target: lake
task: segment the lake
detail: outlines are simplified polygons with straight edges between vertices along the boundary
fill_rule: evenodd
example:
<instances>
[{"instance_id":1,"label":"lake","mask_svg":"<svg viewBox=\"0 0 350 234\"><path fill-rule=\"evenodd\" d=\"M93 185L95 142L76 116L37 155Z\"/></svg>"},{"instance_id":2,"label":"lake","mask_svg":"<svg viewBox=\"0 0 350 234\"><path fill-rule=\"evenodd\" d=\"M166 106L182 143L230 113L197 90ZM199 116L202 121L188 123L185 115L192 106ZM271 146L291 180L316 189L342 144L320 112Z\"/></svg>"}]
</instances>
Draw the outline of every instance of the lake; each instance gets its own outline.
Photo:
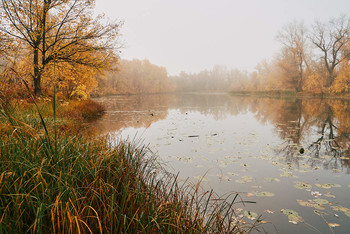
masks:
<instances>
[{"instance_id":1,"label":"lake","mask_svg":"<svg viewBox=\"0 0 350 234\"><path fill-rule=\"evenodd\" d=\"M212 189L221 196L233 192L239 192L243 201L252 201L256 203L236 204L237 213L246 222L254 222L258 214L265 223L262 227L269 233L350 233L350 102L345 100L308 98L263 98L248 96L236 96L225 94L165 94L163 95L119 96L95 99L106 106L107 112L103 117L92 124L94 131L101 134L112 133L114 137L142 143L147 144L156 153L168 171L178 173L181 180L188 179L195 183L201 180L203 188Z\"/></svg>"}]
</instances>

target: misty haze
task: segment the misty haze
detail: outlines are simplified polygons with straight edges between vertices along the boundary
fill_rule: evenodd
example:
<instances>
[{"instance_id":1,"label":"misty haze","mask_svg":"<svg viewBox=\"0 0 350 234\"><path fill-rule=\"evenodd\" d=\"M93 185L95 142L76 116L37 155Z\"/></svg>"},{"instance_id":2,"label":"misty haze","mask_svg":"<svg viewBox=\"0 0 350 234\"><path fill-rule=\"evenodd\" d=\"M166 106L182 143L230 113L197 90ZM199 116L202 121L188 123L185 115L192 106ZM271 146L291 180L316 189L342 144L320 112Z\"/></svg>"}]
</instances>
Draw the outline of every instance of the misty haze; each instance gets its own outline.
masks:
<instances>
[{"instance_id":1,"label":"misty haze","mask_svg":"<svg viewBox=\"0 0 350 234\"><path fill-rule=\"evenodd\" d=\"M120 1L110 0L0 0L0 232L9 233L89 233L350 233L350 100L350 15L343 9L350 9L350 2L343 0L326 1L248 0L199 1L141 0Z\"/></svg>"}]
</instances>

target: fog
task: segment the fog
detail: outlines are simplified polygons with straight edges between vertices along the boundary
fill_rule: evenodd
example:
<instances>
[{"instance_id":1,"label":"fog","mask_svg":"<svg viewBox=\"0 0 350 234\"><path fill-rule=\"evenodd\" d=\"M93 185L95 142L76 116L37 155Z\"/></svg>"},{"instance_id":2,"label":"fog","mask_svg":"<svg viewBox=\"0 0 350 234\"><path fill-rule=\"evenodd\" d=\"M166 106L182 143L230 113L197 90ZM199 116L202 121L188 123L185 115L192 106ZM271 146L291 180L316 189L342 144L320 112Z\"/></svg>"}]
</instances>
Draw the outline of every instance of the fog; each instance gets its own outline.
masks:
<instances>
[{"instance_id":1,"label":"fog","mask_svg":"<svg viewBox=\"0 0 350 234\"><path fill-rule=\"evenodd\" d=\"M216 64L224 65L231 69L236 68L252 71L259 62L264 59L270 59L282 47L276 40L276 33L286 24L294 20L304 20L306 25L310 25L317 19L324 21L348 12L345 11L350 8L350 1L346 0L250 0L243 1L235 0L222 0L218 1L208 0L123 0L96 0L96 8L98 12L104 13L112 20L122 20L124 24L120 32L124 43L121 56L124 59L149 59L152 63L166 67L169 75L176 75L182 71L189 72L197 72L212 67Z\"/></svg>"}]
</instances>

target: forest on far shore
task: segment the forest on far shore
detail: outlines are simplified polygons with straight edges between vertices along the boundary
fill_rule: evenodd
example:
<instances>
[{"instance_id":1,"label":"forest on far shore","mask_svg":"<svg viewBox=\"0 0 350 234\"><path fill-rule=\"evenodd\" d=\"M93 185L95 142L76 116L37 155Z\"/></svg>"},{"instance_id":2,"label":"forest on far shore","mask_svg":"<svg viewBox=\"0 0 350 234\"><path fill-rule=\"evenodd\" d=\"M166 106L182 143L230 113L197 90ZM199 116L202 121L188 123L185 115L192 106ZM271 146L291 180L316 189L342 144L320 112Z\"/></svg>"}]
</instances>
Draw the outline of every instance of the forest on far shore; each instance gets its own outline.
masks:
<instances>
[{"instance_id":1,"label":"forest on far shore","mask_svg":"<svg viewBox=\"0 0 350 234\"><path fill-rule=\"evenodd\" d=\"M147 60L120 60L118 64L118 71L107 72L98 78L98 85L96 94L125 94L148 93L208 91L220 91L235 92L246 91L250 92L259 91L290 91L314 94L346 94L350 92L350 19L344 15L326 22L317 21L308 29L302 21L294 21L284 26L275 37L282 45L281 50L272 58L258 63L253 73L238 69L231 69L221 65L216 65L212 68L195 73L182 72L175 76L169 76L165 68L152 64Z\"/></svg>"},{"instance_id":2,"label":"forest on far shore","mask_svg":"<svg viewBox=\"0 0 350 234\"><path fill-rule=\"evenodd\" d=\"M35 12L31 14L18 8L19 15L16 15L16 8L8 6L3 2L2 13L5 27L0 27L0 95L8 97L21 97L26 96L27 91L23 84L23 80L31 87L36 95L52 95L54 85L58 96L69 99L76 98L85 99L91 96L98 96L124 94L206 91L225 91L230 92L253 91L289 91L316 94L346 94L350 92L350 17L343 15L325 22L315 21L309 28L301 21L293 21L286 25L277 33L276 38L282 45L280 51L272 58L260 62L252 72L236 69L231 69L221 65L216 65L212 68L194 73L182 72L175 76L170 76L165 67L155 65L146 59L125 60L120 58L119 31L121 23L111 23L103 24L99 18L94 19L91 5L63 5L62 12L66 12L72 20L77 17L78 21L72 25L69 20L61 18L56 11L46 12L46 18L42 18L34 25ZM21 19L25 19L30 23L22 25L25 21Z\"/></svg>"}]
</instances>

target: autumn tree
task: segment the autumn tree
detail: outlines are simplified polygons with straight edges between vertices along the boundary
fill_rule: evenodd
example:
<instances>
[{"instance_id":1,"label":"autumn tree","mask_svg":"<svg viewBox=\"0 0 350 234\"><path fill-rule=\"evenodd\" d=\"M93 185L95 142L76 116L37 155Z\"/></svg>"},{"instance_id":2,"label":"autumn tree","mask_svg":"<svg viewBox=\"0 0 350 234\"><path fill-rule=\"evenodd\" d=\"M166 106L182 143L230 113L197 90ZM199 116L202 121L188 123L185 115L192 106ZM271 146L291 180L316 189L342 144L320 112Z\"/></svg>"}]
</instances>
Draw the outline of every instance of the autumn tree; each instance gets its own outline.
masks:
<instances>
[{"instance_id":1,"label":"autumn tree","mask_svg":"<svg viewBox=\"0 0 350 234\"><path fill-rule=\"evenodd\" d=\"M321 58L327 71L326 83L326 87L330 87L333 83L337 75L337 68L344 58L349 57L350 51L347 51L345 55L342 52L344 47L348 42L350 35L350 22L348 17L342 16L338 18L331 20L327 23L316 22L313 26L312 32L310 37L313 44L318 48L321 53Z\"/></svg>"},{"instance_id":2,"label":"autumn tree","mask_svg":"<svg viewBox=\"0 0 350 234\"><path fill-rule=\"evenodd\" d=\"M285 71L285 77L289 77L289 80L287 82L294 84L296 91L300 92L303 91L303 79L306 62L307 39L306 36L307 30L303 23L295 21L288 24L278 33L277 38L283 45L282 52L282 56L283 58L280 63L281 68Z\"/></svg>"},{"instance_id":3,"label":"autumn tree","mask_svg":"<svg viewBox=\"0 0 350 234\"><path fill-rule=\"evenodd\" d=\"M31 74L34 88L34 93L39 96L42 91L42 77L53 64L68 64L73 67L78 65L84 67L88 67L96 70L107 69L116 59L117 37L119 26L117 23L101 23L104 19L101 15L94 18L93 14L94 0L29 0L25 1L19 0L1 0L1 22L0 31L14 40L21 41L26 47L22 49L29 49L32 55L32 70Z\"/></svg>"}]
</instances>

